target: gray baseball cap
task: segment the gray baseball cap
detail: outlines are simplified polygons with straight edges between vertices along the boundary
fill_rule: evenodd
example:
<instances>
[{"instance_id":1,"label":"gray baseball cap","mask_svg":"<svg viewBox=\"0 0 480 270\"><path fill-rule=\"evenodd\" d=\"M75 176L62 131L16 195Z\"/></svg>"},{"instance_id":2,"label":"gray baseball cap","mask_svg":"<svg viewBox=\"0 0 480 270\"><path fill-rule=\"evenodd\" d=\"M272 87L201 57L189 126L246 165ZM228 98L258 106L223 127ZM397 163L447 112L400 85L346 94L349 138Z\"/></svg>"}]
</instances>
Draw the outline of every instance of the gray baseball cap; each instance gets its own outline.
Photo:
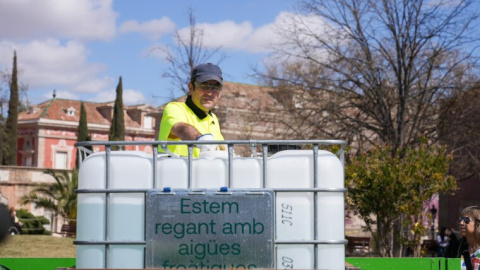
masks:
<instances>
[{"instance_id":1,"label":"gray baseball cap","mask_svg":"<svg viewBox=\"0 0 480 270\"><path fill-rule=\"evenodd\" d=\"M220 83L221 85L223 82L222 72L221 70L218 66L211 63L203 63L205 64L200 64L195 67L192 72L191 77L191 81L197 81L200 83L202 83L209 80L214 80Z\"/></svg>"}]
</instances>

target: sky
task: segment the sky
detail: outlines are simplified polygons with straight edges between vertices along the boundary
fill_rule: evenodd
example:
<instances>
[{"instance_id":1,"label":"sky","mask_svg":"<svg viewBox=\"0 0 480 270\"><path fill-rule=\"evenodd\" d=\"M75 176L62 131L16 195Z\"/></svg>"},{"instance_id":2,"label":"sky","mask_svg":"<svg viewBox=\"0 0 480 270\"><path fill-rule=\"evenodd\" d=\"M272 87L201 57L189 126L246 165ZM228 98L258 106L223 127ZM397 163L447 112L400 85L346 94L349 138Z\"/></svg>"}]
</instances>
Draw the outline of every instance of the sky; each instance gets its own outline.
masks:
<instances>
[{"instance_id":1,"label":"sky","mask_svg":"<svg viewBox=\"0 0 480 270\"><path fill-rule=\"evenodd\" d=\"M221 47L221 52L227 57L219 63L223 71L225 81L254 84L252 67L260 66L271 52L268 46L275 38L273 27L296 6L296 0L135 0L0 0L0 72L11 74L14 51L16 51L20 83L28 85L28 101L32 104L38 104L52 98L53 90L58 98L98 102L114 101L116 87L121 75L123 88L123 100L126 105L147 104L158 107L183 93L175 90L172 81L162 76L169 66L159 48L175 46L173 35L175 31L185 33L189 28L188 10L192 8L196 21L196 25L204 31L204 46L208 48ZM212 57L212 62L216 63L219 57ZM2 88L8 87L4 82Z\"/></svg>"}]
</instances>

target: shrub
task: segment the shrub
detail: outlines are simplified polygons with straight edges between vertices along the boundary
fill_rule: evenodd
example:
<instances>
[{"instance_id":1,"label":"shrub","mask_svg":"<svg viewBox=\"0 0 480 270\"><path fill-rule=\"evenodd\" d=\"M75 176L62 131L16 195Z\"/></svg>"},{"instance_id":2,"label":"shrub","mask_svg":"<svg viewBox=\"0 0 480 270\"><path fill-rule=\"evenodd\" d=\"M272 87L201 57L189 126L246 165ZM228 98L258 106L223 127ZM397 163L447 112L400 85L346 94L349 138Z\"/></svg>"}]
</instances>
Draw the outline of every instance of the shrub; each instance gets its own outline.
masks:
<instances>
[{"instance_id":1,"label":"shrub","mask_svg":"<svg viewBox=\"0 0 480 270\"><path fill-rule=\"evenodd\" d=\"M45 229L43 225L50 224L49 220L43 216L35 216L31 213L28 211L24 209L18 209L17 212L17 216L22 226L21 226L24 234L38 234L42 235L45 234L49 234L49 232Z\"/></svg>"}]
</instances>

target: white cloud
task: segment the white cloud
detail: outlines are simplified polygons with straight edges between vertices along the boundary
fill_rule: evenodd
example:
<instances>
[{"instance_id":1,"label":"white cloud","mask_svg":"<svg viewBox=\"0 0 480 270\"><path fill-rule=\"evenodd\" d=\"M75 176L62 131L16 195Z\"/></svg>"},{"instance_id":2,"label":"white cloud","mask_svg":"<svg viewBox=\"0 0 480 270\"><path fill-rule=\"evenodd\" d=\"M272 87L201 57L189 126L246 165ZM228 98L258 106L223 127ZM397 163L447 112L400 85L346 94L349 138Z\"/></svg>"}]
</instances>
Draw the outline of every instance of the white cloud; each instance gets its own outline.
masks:
<instances>
[{"instance_id":1,"label":"white cloud","mask_svg":"<svg viewBox=\"0 0 480 270\"><path fill-rule=\"evenodd\" d=\"M116 82L115 78L110 77L106 76L105 77L99 78L93 78L89 80L82 83L79 83L72 88L73 91L81 93L97 93L104 90L105 89L109 89L113 88Z\"/></svg>"},{"instance_id":2,"label":"white cloud","mask_svg":"<svg viewBox=\"0 0 480 270\"><path fill-rule=\"evenodd\" d=\"M30 89L34 89L47 86L53 86L58 87L57 90L66 90L76 92L84 92L95 93L112 87L114 80L109 77L97 78L98 74L104 72L105 66L101 64L88 62L87 57L88 53L84 45L74 41L63 44L59 41L54 39L36 40L26 43L0 42L0 66L11 69L14 49L17 53L17 64L21 74L20 80L28 84Z\"/></svg>"},{"instance_id":3,"label":"white cloud","mask_svg":"<svg viewBox=\"0 0 480 270\"><path fill-rule=\"evenodd\" d=\"M140 23L134 20L130 20L123 23L120 27L120 33L139 33L148 37L148 38L156 40L167 34L171 33L175 31L175 23L171 21L168 17L163 17L160 19L151 20L146 22Z\"/></svg>"},{"instance_id":4,"label":"white cloud","mask_svg":"<svg viewBox=\"0 0 480 270\"><path fill-rule=\"evenodd\" d=\"M292 61L296 62L300 59L295 56L301 56L305 54L297 43L300 40L303 45L315 46L318 42L315 36L318 36L325 40L329 39L332 44L338 44L342 42L345 32L333 27L320 17L315 15L308 15L289 12L281 12L271 25L272 37L269 42L269 47L273 48L282 49L262 60L267 65L280 65L288 61ZM309 57L316 57L319 59L325 59L330 55L324 50L317 48L309 52Z\"/></svg>"},{"instance_id":5,"label":"white cloud","mask_svg":"<svg viewBox=\"0 0 480 270\"><path fill-rule=\"evenodd\" d=\"M107 102L114 101L116 97L116 93L115 90L110 90L112 91L103 91L99 93L93 98L90 99L90 101L95 102Z\"/></svg>"},{"instance_id":6,"label":"white cloud","mask_svg":"<svg viewBox=\"0 0 480 270\"><path fill-rule=\"evenodd\" d=\"M271 52L270 45L272 41L273 43L276 39L277 41L277 36L275 35L273 30L274 26L274 24L267 24L255 30L254 32L249 39L247 43L247 48L249 48L249 50L247 51L254 52Z\"/></svg>"},{"instance_id":7,"label":"white cloud","mask_svg":"<svg viewBox=\"0 0 480 270\"><path fill-rule=\"evenodd\" d=\"M214 47L220 45L224 46L226 48L236 50L245 50L245 43L249 38L252 34L254 30L250 22L244 22L240 24L237 24L232 21L225 21L214 24L208 24L206 23L197 25L199 28L203 29L204 33L204 45L208 47Z\"/></svg>"},{"instance_id":8,"label":"white cloud","mask_svg":"<svg viewBox=\"0 0 480 270\"><path fill-rule=\"evenodd\" d=\"M254 32L254 30L250 22L245 22L238 24L232 21L224 21L213 24L209 23L200 23L195 26L203 31L203 45L208 48L216 48L220 46L224 49L229 50L241 51L258 52L260 48L255 46L250 46L248 43L250 38ZM188 40L190 33L190 27L186 27L179 30L180 35L183 40Z\"/></svg>"},{"instance_id":9,"label":"white cloud","mask_svg":"<svg viewBox=\"0 0 480 270\"><path fill-rule=\"evenodd\" d=\"M213 24L209 23L200 23L196 25L198 28L203 30L203 45L209 48L216 48L220 46L225 50L244 51L250 53L262 53L271 52L270 46L272 42L278 41L278 37L275 33L276 27L284 22L285 18L292 14L284 12L277 16L274 22L267 24L255 29L250 22L244 22L239 24L232 21L224 21ZM189 38L190 32L189 26L179 30L180 36L185 40Z\"/></svg>"},{"instance_id":10,"label":"white cloud","mask_svg":"<svg viewBox=\"0 0 480 270\"><path fill-rule=\"evenodd\" d=\"M142 92L132 89L124 89L123 94L123 100L124 104L131 105L142 104L146 103L146 99L143 94Z\"/></svg>"},{"instance_id":11,"label":"white cloud","mask_svg":"<svg viewBox=\"0 0 480 270\"><path fill-rule=\"evenodd\" d=\"M125 89L124 88L122 97L123 99L123 103L126 105L131 105L142 104L146 103L146 99L143 94L139 91L132 89ZM107 102L114 101L116 98L116 92L117 91L114 90L110 91L104 91L100 93L98 93L95 97L91 99L91 101L100 102Z\"/></svg>"},{"instance_id":12,"label":"white cloud","mask_svg":"<svg viewBox=\"0 0 480 270\"><path fill-rule=\"evenodd\" d=\"M110 40L115 34L115 22L117 15L113 10L112 4L112 0L84 0L80 1L50 0L23 0L19 1L9 0L2 0L0 3L0 36L4 39L41 39L53 36L60 38L69 38L87 40L97 39L102 40Z\"/></svg>"}]
</instances>

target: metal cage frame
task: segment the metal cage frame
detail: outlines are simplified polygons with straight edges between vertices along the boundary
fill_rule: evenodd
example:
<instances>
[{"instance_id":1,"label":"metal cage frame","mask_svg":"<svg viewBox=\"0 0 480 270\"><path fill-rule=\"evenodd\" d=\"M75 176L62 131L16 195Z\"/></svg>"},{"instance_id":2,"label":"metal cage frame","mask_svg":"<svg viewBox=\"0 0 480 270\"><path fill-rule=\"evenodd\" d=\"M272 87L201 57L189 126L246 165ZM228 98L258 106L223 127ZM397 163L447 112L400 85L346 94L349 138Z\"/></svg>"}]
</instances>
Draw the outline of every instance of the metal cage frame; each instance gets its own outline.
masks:
<instances>
[{"instance_id":1,"label":"metal cage frame","mask_svg":"<svg viewBox=\"0 0 480 270\"><path fill-rule=\"evenodd\" d=\"M191 188L192 180L193 146L201 144L219 144L228 145L228 159L227 188L230 188L233 170L234 148L235 145L249 145L252 151L252 157L257 157L257 146L261 145L262 167L262 179L263 183L261 188L266 188L267 171L266 169L269 145L290 145L306 147L312 149L313 161L313 188L268 188L274 191L275 197L278 193L297 192L313 193L313 220L314 224L313 229L313 240L283 241L274 239L274 247L278 244L287 245L293 244L300 245L314 245L314 269L318 269L318 262L317 255L318 245L345 245L349 242L345 239L318 240L317 223L318 222L317 211L318 193L347 193L347 188L318 188L318 155L319 147L324 146L332 146L336 145L340 146L336 154L344 169L345 157L345 150L347 142L343 140L227 140L223 141L111 141L92 141L80 142L74 143L78 150L78 155L79 163L81 168L83 161L93 152L85 147L90 146L105 146L105 174L106 184L105 189L76 189L76 194L105 193L105 216L108 217L109 209L109 194L116 193L144 193L145 202L147 193L150 189L113 189L109 188L110 178L110 159L112 146L143 145L152 146L153 151L152 156L153 160L152 189L159 189L162 187L156 187L157 171L157 162L159 157L158 146L166 151L168 145L186 145L188 149L187 165L188 171L188 188ZM108 269L109 249L110 245L141 245L146 246L146 231L144 235L144 241L113 241L109 240L108 224L108 218L105 218L105 237L104 241L90 241L74 240L75 245L105 245L104 265ZM144 269L145 267L145 251L144 253Z\"/></svg>"}]
</instances>

